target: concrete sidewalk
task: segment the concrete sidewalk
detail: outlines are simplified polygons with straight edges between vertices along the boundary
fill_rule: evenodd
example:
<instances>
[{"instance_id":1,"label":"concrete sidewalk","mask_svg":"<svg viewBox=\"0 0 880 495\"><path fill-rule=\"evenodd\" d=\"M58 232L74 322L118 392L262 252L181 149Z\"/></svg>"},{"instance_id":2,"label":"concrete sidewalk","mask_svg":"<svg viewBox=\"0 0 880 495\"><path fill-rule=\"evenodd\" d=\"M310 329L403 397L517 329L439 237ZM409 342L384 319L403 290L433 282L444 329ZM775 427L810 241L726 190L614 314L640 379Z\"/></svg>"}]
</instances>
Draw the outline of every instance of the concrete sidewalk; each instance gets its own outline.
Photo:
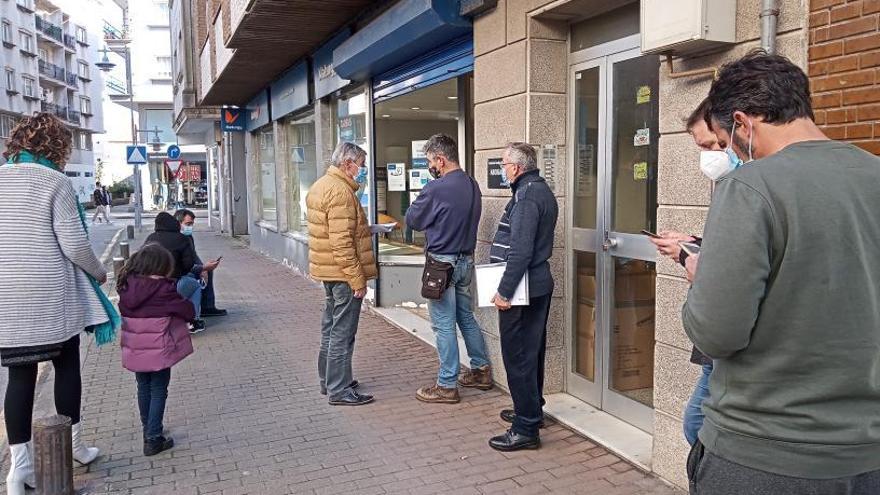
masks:
<instances>
[{"instance_id":1,"label":"concrete sidewalk","mask_svg":"<svg viewBox=\"0 0 880 495\"><path fill-rule=\"evenodd\" d=\"M195 354L173 369L165 424L176 443L175 449L151 458L143 457L134 375L121 368L118 345L88 351L83 374L83 422L87 440L102 448L102 456L89 468L77 468L76 479L88 494L245 494L260 495L341 493L364 494L399 493L495 493L672 494L677 492L581 437L554 423L543 431L541 450L502 454L487 447L487 438L505 431L497 413L510 402L501 391L464 390L460 405L428 405L414 399L415 389L434 380L437 364L435 350L368 312L362 315L354 361L356 378L363 382L363 390L376 396L375 404L352 408L328 406L317 385L316 361L323 293L318 286L246 247L242 242L207 233L197 233L197 245L203 260L223 256L222 266L215 279L219 306L231 310L228 317L208 320L208 330L194 337Z\"/></svg>"}]
</instances>

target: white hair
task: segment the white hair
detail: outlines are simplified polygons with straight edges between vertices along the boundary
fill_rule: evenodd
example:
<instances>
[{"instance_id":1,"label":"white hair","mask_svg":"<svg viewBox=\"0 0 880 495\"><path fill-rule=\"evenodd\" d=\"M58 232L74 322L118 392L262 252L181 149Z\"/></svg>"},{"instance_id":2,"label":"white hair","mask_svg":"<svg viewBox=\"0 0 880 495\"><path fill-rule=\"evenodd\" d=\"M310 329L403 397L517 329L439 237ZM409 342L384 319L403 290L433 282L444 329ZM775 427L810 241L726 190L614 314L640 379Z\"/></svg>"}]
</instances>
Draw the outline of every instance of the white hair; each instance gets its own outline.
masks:
<instances>
[{"instance_id":1,"label":"white hair","mask_svg":"<svg viewBox=\"0 0 880 495\"><path fill-rule=\"evenodd\" d=\"M346 160L351 160L356 163L357 163L366 158L366 153L362 148L355 144L347 141L343 141L338 144L331 157L332 164L338 166L343 165Z\"/></svg>"},{"instance_id":2,"label":"white hair","mask_svg":"<svg viewBox=\"0 0 880 495\"><path fill-rule=\"evenodd\" d=\"M507 155L511 162L521 166L524 172L538 169L537 168L537 154L535 148L526 143L520 142L512 142L507 145L506 149Z\"/></svg>"}]
</instances>

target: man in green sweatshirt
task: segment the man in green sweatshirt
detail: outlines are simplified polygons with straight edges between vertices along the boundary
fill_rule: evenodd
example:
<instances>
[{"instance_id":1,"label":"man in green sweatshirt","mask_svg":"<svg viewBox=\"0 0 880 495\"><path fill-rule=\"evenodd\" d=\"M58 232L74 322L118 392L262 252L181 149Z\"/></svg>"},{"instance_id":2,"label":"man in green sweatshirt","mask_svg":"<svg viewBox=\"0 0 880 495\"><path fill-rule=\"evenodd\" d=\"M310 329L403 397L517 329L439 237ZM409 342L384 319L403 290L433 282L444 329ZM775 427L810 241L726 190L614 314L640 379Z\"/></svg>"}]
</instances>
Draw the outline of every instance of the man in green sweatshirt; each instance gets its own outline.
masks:
<instances>
[{"instance_id":1,"label":"man in green sweatshirt","mask_svg":"<svg viewBox=\"0 0 880 495\"><path fill-rule=\"evenodd\" d=\"M706 420L687 462L691 493L716 495L769 494L880 494L880 159L852 145L829 140L814 123L807 76L787 58L755 52L724 66L710 89L708 122L729 156L718 155L736 169L718 181L707 221L701 255L687 262L693 284L682 312L685 330L699 350L714 359L709 398L703 405Z\"/></svg>"}]
</instances>

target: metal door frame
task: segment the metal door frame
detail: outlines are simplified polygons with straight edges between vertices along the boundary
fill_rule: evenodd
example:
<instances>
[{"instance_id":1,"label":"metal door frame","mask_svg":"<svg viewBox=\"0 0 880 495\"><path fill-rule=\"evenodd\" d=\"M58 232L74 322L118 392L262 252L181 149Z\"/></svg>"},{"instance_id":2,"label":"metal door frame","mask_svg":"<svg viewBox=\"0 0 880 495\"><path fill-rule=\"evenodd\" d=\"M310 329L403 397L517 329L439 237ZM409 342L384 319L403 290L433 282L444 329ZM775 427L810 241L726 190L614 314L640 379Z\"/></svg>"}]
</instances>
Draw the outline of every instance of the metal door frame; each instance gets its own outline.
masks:
<instances>
[{"instance_id":1,"label":"metal door frame","mask_svg":"<svg viewBox=\"0 0 880 495\"><path fill-rule=\"evenodd\" d=\"M612 308L605 302L613 299L614 270L613 257L628 257L656 261L656 254L642 249L643 236L610 231L611 224L612 172L611 155L613 147L612 116L610 107L613 102L613 64L641 56L639 34L572 53L569 57L568 140L568 176L567 193L571 207L566 208L566 250L565 267L566 289L565 295L567 335L570 343L567 354L566 385L567 392L649 433L653 432L654 409L611 390L609 362ZM574 228L575 160L577 130L575 126L575 77L578 72L599 66L599 125L596 157L597 177L597 219L595 232ZM575 251L596 253L596 306L595 365L594 382L589 381L574 372L574 360L577 302L574 296L574 284L576 280ZM613 253L602 249L605 243Z\"/></svg>"}]
</instances>

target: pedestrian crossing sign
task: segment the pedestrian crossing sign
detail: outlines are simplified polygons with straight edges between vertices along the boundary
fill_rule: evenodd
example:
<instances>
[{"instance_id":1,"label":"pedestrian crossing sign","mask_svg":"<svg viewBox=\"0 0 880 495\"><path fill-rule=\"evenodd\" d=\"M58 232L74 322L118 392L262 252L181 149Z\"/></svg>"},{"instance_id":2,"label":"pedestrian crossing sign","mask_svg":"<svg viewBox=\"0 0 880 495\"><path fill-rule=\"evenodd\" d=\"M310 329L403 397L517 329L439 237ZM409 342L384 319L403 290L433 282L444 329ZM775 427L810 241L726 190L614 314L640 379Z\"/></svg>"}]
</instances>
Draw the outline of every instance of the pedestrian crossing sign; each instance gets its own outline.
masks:
<instances>
[{"instance_id":1,"label":"pedestrian crossing sign","mask_svg":"<svg viewBox=\"0 0 880 495\"><path fill-rule=\"evenodd\" d=\"M126 155L128 164L147 164L147 153L146 146L127 146Z\"/></svg>"}]
</instances>

